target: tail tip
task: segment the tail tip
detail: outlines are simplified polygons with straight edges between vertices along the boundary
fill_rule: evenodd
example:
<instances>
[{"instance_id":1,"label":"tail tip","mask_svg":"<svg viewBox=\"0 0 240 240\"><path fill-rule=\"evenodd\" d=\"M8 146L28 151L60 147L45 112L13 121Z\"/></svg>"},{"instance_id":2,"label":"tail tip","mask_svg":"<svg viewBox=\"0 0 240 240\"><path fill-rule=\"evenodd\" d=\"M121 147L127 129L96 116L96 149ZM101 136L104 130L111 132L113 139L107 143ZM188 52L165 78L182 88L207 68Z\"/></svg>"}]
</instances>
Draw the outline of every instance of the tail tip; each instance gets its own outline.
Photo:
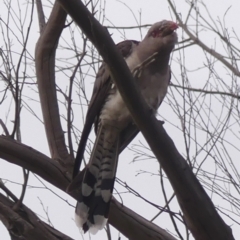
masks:
<instances>
[{"instance_id":1,"label":"tail tip","mask_svg":"<svg viewBox=\"0 0 240 240\"><path fill-rule=\"evenodd\" d=\"M95 215L94 218L94 224L91 224L89 227L89 232L94 235L100 230L102 230L105 226L107 222L108 219L101 215Z\"/></svg>"},{"instance_id":2,"label":"tail tip","mask_svg":"<svg viewBox=\"0 0 240 240\"><path fill-rule=\"evenodd\" d=\"M81 203L78 202L75 214L75 222L78 228L83 230L85 234L88 230L91 234L95 235L98 231L103 229L104 228L106 224L108 219L101 215L94 215L93 217L94 223L91 223L88 219L88 208L85 204L81 202Z\"/></svg>"}]
</instances>

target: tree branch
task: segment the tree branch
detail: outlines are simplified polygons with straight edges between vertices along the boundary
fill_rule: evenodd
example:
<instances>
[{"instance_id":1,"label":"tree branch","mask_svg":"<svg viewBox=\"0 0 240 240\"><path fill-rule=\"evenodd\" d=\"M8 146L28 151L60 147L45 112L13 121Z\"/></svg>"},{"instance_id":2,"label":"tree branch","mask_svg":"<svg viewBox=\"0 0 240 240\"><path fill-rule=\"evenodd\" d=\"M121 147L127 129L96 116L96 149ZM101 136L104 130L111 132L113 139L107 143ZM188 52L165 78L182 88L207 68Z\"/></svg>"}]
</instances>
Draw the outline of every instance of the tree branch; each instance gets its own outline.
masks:
<instances>
[{"instance_id":1,"label":"tree branch","mask_svg":"<svg viewBox=\"0 0 240 240\"><path fill-rule=\"evenodd\" d=\"M56 1L52 10L50 17L46 26L42 32L40 37L36 45L35 55L36 61L36 70L37 80L42 110L44 121L45 129L52 158L57 160L64 165L66 165L69 171L71 171L73 160L68 153L65 142L64 135L61 125L56 91L55 76L55 56L56 50L60 36L64 27L65 22L66 18L66 13Z\"/></svg>"},{"instance_id":2,"label":"tree branch","mask_svg":"<svg viewBox=\"0 0 240 240\"><path fill-rule=\"evenodd\" d=\"M145 219L128 208L125 207L121 204L115 199L113 197L111 204L109 219L109 222L122 233L126 236L131 240L147 240L145 239L152 240L176 240L176 239L163 229L158 226L155 224ZM133 229L137 229L137 231L133 231ZM121 222L121 224L118 223Z\"/></svg>"},{"instance_id":3,"label":"tree branch","mask_svg":"<svg viewBox=\"0 0 240 240\"><path fill-rule=\"evenodd\" d=\"M34 212L33 212L23 204L17 209L13 210L14 205L15 203L5 196L0 193L0 218L3 223L8 230L10 235L12 239L24 239L29 240L27 239L36 240L74 240L69 237L55 229L51 227L39 219Z\"/></svg>"},{"instance_id":4,"label":"tree branch","mask_svg":"<svg viewBox=\"0 0 240 240\"><path fill-rule=\"evenodd\" d=\"M0 158L4 159L11 163L15 164L31 171L37 174L47 181L59 188L63 190L67 187L68 182L70 179L70 173L68 179L65 175L66 170L57 162L49 158L45 155L37 151L30 147L12 139L10 137L0 136Z\"/></svg>"}]
</instances>

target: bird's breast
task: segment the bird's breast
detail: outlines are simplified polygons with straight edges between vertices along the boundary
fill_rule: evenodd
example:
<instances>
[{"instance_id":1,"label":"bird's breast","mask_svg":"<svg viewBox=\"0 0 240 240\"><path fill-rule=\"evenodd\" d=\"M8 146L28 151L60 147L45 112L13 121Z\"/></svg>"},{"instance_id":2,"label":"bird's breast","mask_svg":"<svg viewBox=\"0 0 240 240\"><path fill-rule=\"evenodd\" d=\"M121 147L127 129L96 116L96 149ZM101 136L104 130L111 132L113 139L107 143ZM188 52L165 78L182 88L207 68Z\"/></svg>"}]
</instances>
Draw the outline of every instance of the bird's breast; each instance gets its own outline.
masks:
<instances>
[{"instance_id":1,"label":"bird's breast","mask_svg":"<svg viewBox=\"0 0 240 240\"><path fill-rule=\"evenodd\" d=\"M167 88L169 83L169 72L163 74L158 72L154 73L150 72L147 70L143 70L141 76L136 80L142 94L144 98L147 103L152 109L157 110L161 103L167 92ZM99 118L102 124L106 123L107 124L114 125L121 129L121 130L125 128L132 120L131 115L126 106L119 92L120 91L116 91L109 95L103 107Z\"/></svg>"},{"instance_id":2,"label":"bird's breast","mask_svg":"<svg viewBox=\"0 0 240 240\"><path fill-rule=\"evenodd\" d=\"M156 110L157 110L166 94L169 82L169 73L162 74L162 73L151 74L143 72L142 76L138 79L141 92L148 105L152 108Z\"/></svg>"},{"instance_id":3,"label":"bird's breast","mask_svg":"<svg viewBox=\"0 0 240 240\"><path fill-rule=\"evenodd\" d=\"M170 76L169 77L170 71L167 66L166 72L161 71L147 67L148 68L142 69L140 76L136 80L142 94L144 98L147 103L152 109L157 110L166 94ZM126 106L118 90L116 90L109 95L102 109L99 119L103 125L104 123L112 125L117 126L120 129L124 129L128 125L130 121L132 121L131 115ZM131 70L135 68L139 60L133 53L132 56L127 59L127 63L130 69ZM135 64L132 63L135 62Z\"/></svg>"},{"instance_id":4,"label":"bird's breast","mask_svg":"<svg viewBox=\"0 0 240 240\"><path fill-rule=\"evenodd\" d=\"M103 125L106 124L115 126L122 130L123 129L126 127L131 120L131 116L118 90L115 93L110 95L104 105L100 115L100 120Z\"/></svg>"}]
</instances>

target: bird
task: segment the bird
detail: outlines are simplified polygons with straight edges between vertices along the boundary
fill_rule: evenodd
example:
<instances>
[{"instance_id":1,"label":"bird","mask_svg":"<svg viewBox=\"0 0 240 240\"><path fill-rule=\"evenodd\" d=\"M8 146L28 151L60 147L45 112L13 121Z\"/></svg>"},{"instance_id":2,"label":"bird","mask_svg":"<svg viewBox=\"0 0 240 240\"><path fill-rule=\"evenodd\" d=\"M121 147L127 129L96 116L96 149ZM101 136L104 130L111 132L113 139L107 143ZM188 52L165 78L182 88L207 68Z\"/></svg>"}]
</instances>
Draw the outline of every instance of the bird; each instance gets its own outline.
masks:
<instances>
[{"instance_id":1,"label":"bird","mask_svg":"<svg viewBox=\"0 0 240 240\"><path fill-rule=\"evenodd\" d=\"M107 65L104 61L96 76L92 96L89 104L85 123L78 148L73 170L73 180L78 175L87 140L93 125L96 135L96 139L91 153L89 162L86 167L82 180L79 192L79 196L75 211L75 221L78 227L84 231L84 233L88 231L93 234L104 228L108 218L110 203L112 196L117 168L119 154L133 139L140 132L135 124L128 109L123 100L112 78ZM170 56L178 39L176 31L178 24L172 21L163 20L152 25L142 41L130 40L126 40L115 45L125 60L140 91L152 111L156 113L166 94L171 77L171 72L169 64Z\"/></svg>"}]
</instances>

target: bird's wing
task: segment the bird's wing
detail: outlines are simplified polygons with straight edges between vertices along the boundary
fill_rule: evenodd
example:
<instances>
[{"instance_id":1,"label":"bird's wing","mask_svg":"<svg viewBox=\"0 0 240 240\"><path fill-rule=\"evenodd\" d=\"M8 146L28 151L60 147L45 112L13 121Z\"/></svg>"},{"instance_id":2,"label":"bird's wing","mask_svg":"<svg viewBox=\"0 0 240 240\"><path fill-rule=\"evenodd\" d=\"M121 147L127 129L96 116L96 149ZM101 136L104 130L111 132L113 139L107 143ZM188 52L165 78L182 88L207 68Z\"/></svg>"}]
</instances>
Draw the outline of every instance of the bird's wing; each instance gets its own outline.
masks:
<instances>
[{"instance_id":1,"label":"bird's wing","mask_svg":"<svg viewBox=\"0 0 240 240\"><path fill-rule=\"evenodd\" d=\"M102 107L110 90L112 85L112 81L110 75L110 73L106 64L107 63L103 63L98 72L95 82L92 95L88 109L85 123L78 148L73 170L73 179L78 174L82 159L84 154L86 143L92 127L92 126L95 121L95 132L97 131L97 127L98 117ZM122 56L126 58L131 54L134 47L140 43L138 41L130 40L126 40L116 45ZM125 133L125 130L123 134L124 135L121 139L121 145L120 149L123 150L128 144L138 133L137 127L134 125L129 127L129 132Z\"/></svg>"},{"instance_id":2,"label":"bird's wing","mask_svg":"<svg viewBox=\"0 0 240 240\"><path fill-rule=\"evenodd\" d=\"M123 151L128 145L136 136L139 132L139 130L136 125L132 122L121 132L120 141L120 146L119 153ZM171 70L169 67L170 72L169 77L169 83L170 85L171 77ZM160 102L159 106L157 108L161 105L162 102ZM136 68L135 70L137 70Z\"/></svg>"}]
</instances>

